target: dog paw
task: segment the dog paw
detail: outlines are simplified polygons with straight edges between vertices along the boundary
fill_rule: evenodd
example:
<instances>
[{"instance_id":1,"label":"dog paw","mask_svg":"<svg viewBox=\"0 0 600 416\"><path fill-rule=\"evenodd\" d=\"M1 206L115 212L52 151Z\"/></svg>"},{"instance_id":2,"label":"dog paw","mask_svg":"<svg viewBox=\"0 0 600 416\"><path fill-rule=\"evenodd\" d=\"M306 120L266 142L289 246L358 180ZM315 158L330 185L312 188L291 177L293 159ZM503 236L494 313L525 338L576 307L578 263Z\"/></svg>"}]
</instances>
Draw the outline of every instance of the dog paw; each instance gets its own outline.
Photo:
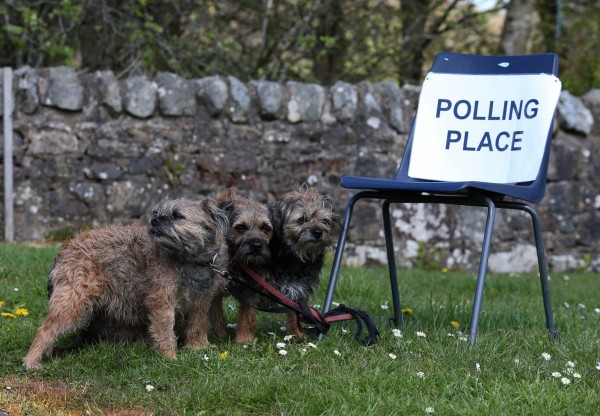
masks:
<instances>
[{"instance_id":1,"label":"dog paw","mask_svg":"<svg viewBox=\"0 0 600 416\"><path fill-rule=\"evenodd\" d=\"M186 343L185 348L190 349L195 351L199 350L216 348L216 344L215 346L214 344L207 342L203 343L199 343L187 344Z\"/></svg>"},{"instance_id":2,"label":"dog paw","mask_svg":"<svg viewBox=\"0 0 600 416\"><path fill-rule=\"evenodd\" d=\"M29 371L41 371L42 369L43 368L41 363L39 362L34 362L24 361L22 367L24 370Z\"/></svg>"},{"instance_id":3,"label":"dog paw","mask_svg":"<svg viewBox=\"0 0 600 416\"><path fill-rule=\"evenodd\" d=\"M303 339L305 336L305 334L299 330L295 331L288 331L289 333L289 335L291 335L298 339Z\"/></svg>"},{"instance_id":4,"label":"dog paw","mask_svg":"<svg viewBox=\"0 0 600 416\"><path fill-rule=\"evenodd\" d=\"M171 360L175 360L177 359L177 355L175 350L162 350L161 348L160 352L163 356Z\"/></svg>"},{"instance_id":5,"label":"dog paw","mask_svg":"<svg viewBox=\"0 0 600 416\"><path fill-rule=\"evenodd\" d=\"M239 344L244 345L252 343L254 337L253 335L241 334L237 334L235 338L235 342Z\"/></svg>"}]
</instances>

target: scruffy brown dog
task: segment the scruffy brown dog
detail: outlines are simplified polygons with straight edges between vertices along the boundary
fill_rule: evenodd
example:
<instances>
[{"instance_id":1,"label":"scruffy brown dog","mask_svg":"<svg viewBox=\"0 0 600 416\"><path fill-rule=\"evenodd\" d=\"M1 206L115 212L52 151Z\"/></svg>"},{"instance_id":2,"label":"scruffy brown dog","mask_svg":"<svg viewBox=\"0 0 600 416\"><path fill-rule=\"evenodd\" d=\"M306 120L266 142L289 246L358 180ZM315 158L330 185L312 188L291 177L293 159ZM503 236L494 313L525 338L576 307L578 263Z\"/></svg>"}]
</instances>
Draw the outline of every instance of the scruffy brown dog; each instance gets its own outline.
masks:
<instances>
[{"instance_id":1,"label":"scruffy brown dog","mask_svg":"<svg viewBox=\"0 0 600 416\"><path fill-rule=\"evenodd\" d=\"M242 266L247 266L266 279L269 279L269 265L271 254L269 245L273 234L273 228L266 205L246 198L233 189L219 194L215 198L219 207L225 211L229 221L230 229L226 238L229 252L229 264L227 269L230 274L243 275ZM253 308L242 304L238 315L235 340L238 343L245 344L251 342L257 329L256 320L256 313ZM214 301L211 310L211 320L216 333L221 336L226 334L222 308L222 299L218 297ZM241 293L251 306L258 306L261 300L260 296L249 290L242 289Z\"/></svg>"},{"instance_id":2,"label":"scruffy brown dog","mask_svg":"<svg viewBox=\"0 0 600 416\"><path fill-rule=\"evenodd\" d=\"M308 299L318 286L320 273L323 266L325 250L334 244L334 237L341 224L340 218L333 208L332 200L321 194L314 188L303 187L298 191L292 191L278 197L275 202L269 204L270 217L274 226L274 235L271 241L271 254L270 275L279 291L291 299L296 301L301 298ZM295 313L290 313L288 317L287 328L289 333L299 337L303 335L298 327L297 317Z\"/></svg>"},{"instance_id":3,"label":"scruffy brown dog","mask_svg":"<svg viewBox=\"0 0 600 416\"><path fill-rule=\"evenodd\" d=\"M198 349L209 345L207 337L207 313L214 295L223 291L225 281L212 270L211 263L215 261L217 267L227 267L227 252L224 236L228 226L227 218L211 198L198 201L180 199L163 201L155 207L149 225L111 226L83 233L64 244L49 275L50 298L48 315L39 330L24 361L24 369L41 369L42 356L51 354L54 343L61 334L83 330L93 320L99 333L113 327L136 334L144 327L161 353L172 360L176 358L177 339L174 329L176 316L183 317L185 347Z\"/></svg>"}]
</instances>

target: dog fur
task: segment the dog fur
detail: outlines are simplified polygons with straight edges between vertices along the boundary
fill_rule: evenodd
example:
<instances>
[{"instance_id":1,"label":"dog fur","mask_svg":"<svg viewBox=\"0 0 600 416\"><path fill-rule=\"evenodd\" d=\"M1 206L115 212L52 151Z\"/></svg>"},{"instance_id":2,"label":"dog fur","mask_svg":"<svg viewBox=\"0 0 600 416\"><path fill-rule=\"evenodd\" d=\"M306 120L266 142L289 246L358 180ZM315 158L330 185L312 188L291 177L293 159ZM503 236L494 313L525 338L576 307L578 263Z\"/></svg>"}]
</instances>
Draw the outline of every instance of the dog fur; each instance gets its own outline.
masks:
<instances>
[{"instance_id":1,"label":"dog fur","mask_svg":"<svg viewBox=\"0 0 600 416\"><path fill-rule=\"evenodd\" d=\"M230 228L226 238L228 247L229 257L228 273L243 276L242 266L247 266L263 277L269 279L269 265L271 258L270 242L273 235L273 228L267 206L259 202L248 199L233 189L219 194L215 198L219 207L225 211L228 217ZM249 305L241 304L237 321L235 341L241 344L246 344L252 341L257 328L256 319L256 312L251 306L259 306L261 302L261 297L248 289L242 289L242 294ZM214 304L211 310L211 315L217 334L225 335L225 327L222 308L222 298L215 298Z\"/></svg>"},{"instance_id":2,"label":"dog fur","mask_svg":"<svg viewBox=\"0 0 600 416\"><path fill-rule=\"evenodd\" d=\"M319 285L319 279L324 260L324 255L327 248L333 246L335 234L339 231L341 223L340 218L334 209L332 200L321 194L315 188L303 187L299 190L289 192L278 197L275 202L269 204L270 217L274 225L274 236L271 241L271 253L270 273L276 287L289 298L296 301L302 298L308 299ZM299 337L303 335L299 329L296 313L288 314L287 327L289 333Z\"/></svg>"},{"instance_id":3,"label":"dog fur","mask_svg":"<svg viewBox=\"0 0 600 416\"><path fill-rule=\"evenodd\" d=\"M209 346L207 335L207 313L213 297L224 290L225 280L212 270L211 263L215 260L217 268L228 265L225 235L228 225L227 218L211 198L198 201L184 199L166 200L155 206L149 225L110 226L86 232L66 242L49 274L50 297L48 314L38 332L23 363L25 369L33 370L42 369L42 356L51 355L54 343L60 335L85 330L91 322L96 335L101 338L114 330L124 338L138 338L146 332L163 356L176 359L177 337L174 330L176 317L183 318L184 345L192 350Z\"/></svg>"}]
</instances>

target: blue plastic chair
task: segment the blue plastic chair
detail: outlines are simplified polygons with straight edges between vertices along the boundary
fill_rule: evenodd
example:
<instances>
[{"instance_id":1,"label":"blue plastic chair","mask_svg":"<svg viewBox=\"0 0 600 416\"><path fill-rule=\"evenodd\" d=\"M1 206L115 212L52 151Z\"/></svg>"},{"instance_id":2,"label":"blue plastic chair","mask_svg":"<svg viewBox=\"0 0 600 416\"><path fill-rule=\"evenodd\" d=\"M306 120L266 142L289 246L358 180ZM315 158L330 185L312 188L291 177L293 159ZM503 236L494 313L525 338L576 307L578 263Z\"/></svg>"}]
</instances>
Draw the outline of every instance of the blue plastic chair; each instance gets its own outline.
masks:
<instances>
[{"instance_id":1,"label":"blue plastic chair","mask_svg":"<svg viewBox=\"0 0 600 416\"><path fill-rule=\"evenodd\" d=\"M554 102L540 165L535 180L523 183L492 183L469 180L456 182L418 179L408 176L415 135L415 120L411 130L406 148L397 173L393 178L380 178L345 176L341 179L341 187L357 191L347 202L344 218L324 303L324 312L330 310L337 281L354 204L361 199L374 199L383 200L382 206L383 222L394 312L393 322L400 326L402 318L390 218L390 203L428 203L486 207L487 217L469 331L469 338L471 345L475 344L493 228L497 208L519 210L528 213L532 218L547 329L552 338L556 338L548 281L548 275L540 219L534 208L524 202L539 203L543 198L545 191L555 103ZM545 54L521 56L483 56L442 52L435 57L430 73L442 74L483 75L544 74L558 76L558 57L554 54ZM509 201L504 197L513 197Z\"/></svg>"}]
</instances>

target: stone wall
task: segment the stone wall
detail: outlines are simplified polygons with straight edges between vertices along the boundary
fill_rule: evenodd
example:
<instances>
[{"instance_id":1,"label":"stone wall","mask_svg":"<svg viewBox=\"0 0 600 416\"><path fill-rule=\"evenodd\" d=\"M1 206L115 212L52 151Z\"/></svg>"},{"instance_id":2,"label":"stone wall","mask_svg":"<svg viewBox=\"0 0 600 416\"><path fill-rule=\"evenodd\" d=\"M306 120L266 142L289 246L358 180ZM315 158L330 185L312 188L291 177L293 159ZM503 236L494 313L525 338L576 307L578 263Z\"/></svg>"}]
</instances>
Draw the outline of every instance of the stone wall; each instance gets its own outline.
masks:
<instances>
[{"instance_id":1,"label":"stone wall","mask_svg":"<svg viewBox=\"0 0 600 416\"><path fill-rule=\"evenodd\" d=\"M163 197L209 195L232 186L261 201L272 200L275 195L308 183L333 197L341 211L349 192L338 186L341 175L392 176L403 153L418 94L418 86L400 87L392 82L349 84L340 82L328 87L311 84L253 81L246 84L233 77L219 76L187 80L170 73L158 73L154 78L138 77L119 80L110 72L77 73L66 67L40 69L22 68L14 72L13 87L16 105L14 114L15 148L14 164L15 230L17 240L36 240L109 223L127 223L146 218L152 205ZM600 90L594 90L580 98L563 91L559 106L546 197L538 208L542 217L549 264L552 270L600 269L600 164L594 162L600 143ZM410 204L393 206L398 265L405 267L462 268L472 270L477 266L486 210L474 208ZM491 271L518 272L536 269L536 260L529 217L519 213L498 212L490 263ZM357 204L345 260L357 264L386 262L378 203Z\"/></svg>"}]
</instances>

